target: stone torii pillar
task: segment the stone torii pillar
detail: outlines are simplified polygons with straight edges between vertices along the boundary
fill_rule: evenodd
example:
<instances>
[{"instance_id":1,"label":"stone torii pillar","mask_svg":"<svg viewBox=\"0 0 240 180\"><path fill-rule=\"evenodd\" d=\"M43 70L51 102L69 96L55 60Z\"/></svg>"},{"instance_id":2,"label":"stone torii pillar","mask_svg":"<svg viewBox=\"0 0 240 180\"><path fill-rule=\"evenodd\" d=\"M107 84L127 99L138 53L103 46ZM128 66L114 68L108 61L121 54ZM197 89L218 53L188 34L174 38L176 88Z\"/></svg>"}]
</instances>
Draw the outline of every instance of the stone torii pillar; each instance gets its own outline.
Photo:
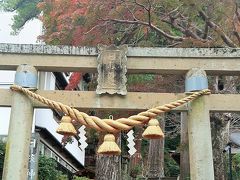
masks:
<instances>
[{"instance_id":1,"label":"stone torii pillar","mask_svg":"<svg viewBox=\"0 0 240 180\"><path fill-rule=\"evenodd\" d=\"M10 121L8 137L6 147L6 153L4 162L3 179L6 180L26 180L28 176L29 149L31 137L32 124L33 120L33 108L32 103L30 98L25 95L21 93L14 92L12 96L12 103ZM15 79L14 83L21 86L32 89L37 89L37 72L35 68L29 65L24 64L19 66L18 67L15 75Z\"/></svg>"},{"instance_id":2,"label":"stone torii pillar","mask_svg":"<svg viewBox=\"0 0 240 180\"><path fill-rule=\"evenodd\" d=\"M213 156L212 152L211 129L210 124L209 107L208 96L203 96L189 103L188 120L189 145L190 172L191 179L196 180L214 180ZM208 83L206 74L203 70L196 68L189 70L186 76L185 87L185 92L191 92L209 88L208 87Z\"/></svg>"},{"instance_id":3,"label":"stone torii pillar","mask_svg":"<svg viewBox=\"0 0 240 180\"><path fill-rule=\"evenodd\" d=\"M181 112L181 137L180 144L181 142L180 155L180 180L187 180L185 179L189 178L190 174L189 155L189 148L188 131L188 113L186 112Z\"/></svg>"}]
</instances>

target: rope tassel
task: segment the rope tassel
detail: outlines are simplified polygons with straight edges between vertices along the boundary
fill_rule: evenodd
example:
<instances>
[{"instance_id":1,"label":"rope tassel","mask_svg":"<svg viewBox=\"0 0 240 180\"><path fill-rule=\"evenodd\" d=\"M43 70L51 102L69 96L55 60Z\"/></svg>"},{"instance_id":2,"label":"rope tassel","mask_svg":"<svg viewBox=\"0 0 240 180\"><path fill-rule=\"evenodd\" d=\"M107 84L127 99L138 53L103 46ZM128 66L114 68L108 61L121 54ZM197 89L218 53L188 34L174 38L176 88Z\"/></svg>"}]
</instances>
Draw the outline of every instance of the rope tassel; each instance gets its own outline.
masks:
<instances>
[{"instance_id":1,"label":"rope tassel","mask_svg":"<svg viewBox=\"0 0 240 180\"><path fill-rule=\"evenodd\" d=\"M167 112L199 97L203 95L208 95L211 93L210 90L206 89L196 92L194 92L187 96L179 100L174 101L164 105L155 107L139 113L139 114L131 116L127 118L123 118L117 119L114 122L113 119L101 119L94 116L90 116L83 112L81 112L76 109L62 103L48 99L25 88L17 85L12 85L10 90L21 92L56 110L62 112L69 116L64 116L57 130L57 133L67 136L77 135L77 132L72 123L72 119L76 120L78 123L94 129L98 131L106 132L111 133L117 133L123 130L129 130L138 125L142 125L149 121L148 126L143 134L143 137L149 139L154 139L163 138L164 135L161 129L157 120L153 118L162 113ZM103 144L99 148L97 152L100 154L111 155L118 155L122 152L115 141L115 136L112 134L105 135Z\"/></svg>"},{"instance_id":2,"label":"rope tassel","mask_svg":"<svg viewBox=\"0 0 240 180\"><path fill-rule=\"evenodd\" d=\"M112 134L107 134L104 136L104 140L103 142L100 146L97 152L98 154L109 155L120 155L121 151L116 142L115 141L115 136Z\"/></svg>"},{"instance_id":3,"label":"rope tassel","mask_svg":"<svg viewBox=\"0 0 240 180\"><path fill-rule=\"evenodd\" d=\"M144 137L142 138L149 139L160 139L164 138L164 135L159 125L159 123L157 119L151 119L148 124L148 126L145 130L142 135Z\"/></svg>"},{"instance_id":4,"label":"rope tassel","mask_svg":"<svg viewBox=\"0 0 240 180\"><path fill-rule=\"evenodd\" d=\"M56 132L62 135L69 136L73 136L77 135L77 132L72 123L72 121L71 117L67 116L63 116L60 123L58 128L57 128Z\"/></svg>"}]
</instances>

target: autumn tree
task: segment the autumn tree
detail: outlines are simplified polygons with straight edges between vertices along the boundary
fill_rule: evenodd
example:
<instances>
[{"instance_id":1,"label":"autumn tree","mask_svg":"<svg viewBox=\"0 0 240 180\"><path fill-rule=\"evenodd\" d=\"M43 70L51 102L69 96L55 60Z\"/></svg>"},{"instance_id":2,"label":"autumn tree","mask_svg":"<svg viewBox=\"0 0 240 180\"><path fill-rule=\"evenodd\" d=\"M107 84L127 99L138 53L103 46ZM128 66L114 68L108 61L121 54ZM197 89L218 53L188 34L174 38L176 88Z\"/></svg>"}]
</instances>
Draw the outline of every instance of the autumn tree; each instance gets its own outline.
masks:
<instances>
[{"instance_id":1,"label":"autumn tree","mask_svg":"<svg viewBox=\"0 0 240 180\"><path fill-rule=\"evenodd\" d=\"M32 1L26 0L3 0L1 1L0 2L0 10L2 9L5 11L11 12L15 12L16 13L13 18L13 25L12 23L13 34L18 34L18 33L23 27L26 23L27 22L34 18L35 18L39 15L41 11L38 9L36 5L43 0L30 0Z\"/></svg>"},{"instance_id":2,"label":"autumn tree","mask_svg":"<svg viewBox=\"0 0 240 180\"><path fill-rule=\"evenodd\" d=\"M238 0L214 0L212 1L204 0L200 2L195 0L137 0L110 0L106 1L94 0L35 0L31 1L25 0L3 0L0 5L4 10L15 12L13 30L16 32L21 29L26 22L32 18L37 16L42 12L40 17L43 22L44 30L43 40L49 44L89 45L95 45L99 43L110 44L110 43L121 44L139 45L150 43L146 45L157 46L166 45L172 47L233 47L238 47L240 43L239 2Z\"/></svg>"},{"instance_id":3,"label":"autumn tree","mask_svg":"<svg viewBox=\"0 0 240 180\"><path fill-rule=\"evenodd\" d=\"M48 43L53 44L88 45L95 45L98 43L103 43L107 44L111 43L120 44L140 45L147 42L151 46L167 45L171 47L221 47L225 46L232 47L238 47L240 42L239 33L239 15L238 4L233 0L221 0L208 1L206 0L199 2L195 0L182 0L184 1L174 0L169 1L167 0L128 0L124 1L120 0L110 0L106 1L92 0L79 0L63 1L44 1L37 6L43 11L42 21L45 27L45 32L42 38ZM224 6L227 2L228 6Z\"/></svg>"}]
</instances>

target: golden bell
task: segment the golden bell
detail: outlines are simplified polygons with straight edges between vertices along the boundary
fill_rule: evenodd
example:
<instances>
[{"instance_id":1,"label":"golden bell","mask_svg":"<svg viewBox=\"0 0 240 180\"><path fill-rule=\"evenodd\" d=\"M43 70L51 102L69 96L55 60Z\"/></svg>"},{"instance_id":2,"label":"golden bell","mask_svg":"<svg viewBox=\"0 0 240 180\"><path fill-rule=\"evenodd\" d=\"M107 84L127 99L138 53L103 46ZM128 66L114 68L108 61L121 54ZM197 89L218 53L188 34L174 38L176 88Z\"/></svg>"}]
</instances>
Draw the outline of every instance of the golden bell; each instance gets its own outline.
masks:
<instances>
[{"instance_id":1,"label":"golden bell","mask_svg":"<svg viewBox=\"0 0 240 180\"><path fill-rule=\"evenodd\" d=\"M120 155L121 151L117 144L116 144L115 140L115 136L112 134L107 134L104 136L104 140L103 142L100 146L97 151L98 154L109 155Z\"/></svg>"},{"instance_id":2,"label":"golden bell","mask_svg":"<svg viewBox=\"0 0 240 180\"><path fill-rule=\"evenodd\" d=\"M142 138L151 139L160 139L164 138L164 135L159 125L159 123L157 119L152 119L148 122L148 126L145 130L142 135L144 137Z\"/></svg>"},{"instance_id":3,"label":"golden bell","mask_svg":"<svg viewBox=\"0 0 240 180\"><path fill-rule=\"evenodd\" d=\"M60 123L58 128L57 128L56 132L62 135L70 136L74 136L77 135L77 132L72 123L72 119L68 116L63 116Z\"/></svg>"}]
</instances>

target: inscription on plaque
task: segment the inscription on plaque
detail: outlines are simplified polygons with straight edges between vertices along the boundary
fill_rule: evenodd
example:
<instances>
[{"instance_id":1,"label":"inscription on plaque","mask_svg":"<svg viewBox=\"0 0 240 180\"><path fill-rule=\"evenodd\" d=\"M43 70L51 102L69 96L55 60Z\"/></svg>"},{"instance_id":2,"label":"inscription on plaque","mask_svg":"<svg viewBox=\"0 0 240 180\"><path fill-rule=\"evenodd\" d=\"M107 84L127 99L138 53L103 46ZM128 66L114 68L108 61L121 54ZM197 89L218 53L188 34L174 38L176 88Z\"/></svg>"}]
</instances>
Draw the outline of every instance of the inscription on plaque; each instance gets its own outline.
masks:
<instances>
[{"instance_id":1,"label":"inscription on plaque","mask_svg":"<svg viewBox=\"0 0 240 180\"><path fill-rule=\"evenodd\" d=\"M101 45L98 46L99 54L97 59L98 63L98 84L96 92L99 94L107 93L112 94L116 93L118 94L125 95L127 94L126 85L127 77L126 79L127 66L126 68L127 58L126 56L127 52L127 45L124 45L117 47L113 45L109 46Z\"/></svg>"}]
</instances>

